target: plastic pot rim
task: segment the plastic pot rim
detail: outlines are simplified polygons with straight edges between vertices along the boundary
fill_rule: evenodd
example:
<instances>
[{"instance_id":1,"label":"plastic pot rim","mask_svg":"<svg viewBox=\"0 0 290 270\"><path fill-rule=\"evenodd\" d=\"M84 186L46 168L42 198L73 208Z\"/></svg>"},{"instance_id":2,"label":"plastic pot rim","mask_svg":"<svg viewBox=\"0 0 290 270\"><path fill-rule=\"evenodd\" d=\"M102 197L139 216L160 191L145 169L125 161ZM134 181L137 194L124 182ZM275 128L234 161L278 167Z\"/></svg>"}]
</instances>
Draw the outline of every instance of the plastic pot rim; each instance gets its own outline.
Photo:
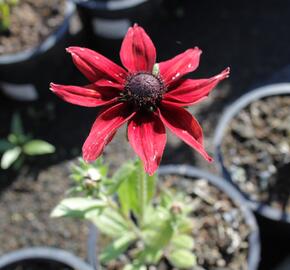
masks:
<instances>
[{"instance_id":1,"label":"plastic pot rim","mask_svg":"<svg viewBox=\"0 0 290 270\"><path fill-rule=\"evenodd\" d=\"M238 190L230 183L224 179L218 176L212 174L208 172L189 165L162 165L158 171L158 175L174 174L192 178L203 178L207 180L212 184L222 191L226 193L229 198L240 208L247 224L251 228L251 232L249 238L249 249L247 261L249 270L257 270L260 260L261 247L260 244L260 234L258 226L255 217L247 205L244 198ZM92 223L91 225L88 238L88 260L89 262L95 270L99 268L99 264L97 256L97 249L96 244L98 236L98 232L96 227Z\"/></svg>"},{"instance_id":2,"label":"plastic pot rim","mask_svg":"<svg viewBox=\"0 0 290 270\"><path fill-rule=\"evenodd\" d=\"M71 17L74 13L76 8L74 3L69 1L66 1L66 9L63 22L60 26L43 41L38 45L32 48L19 52L11 54L7 54L0 56L0 65L11 64L17 63L28 60L34 57L47 51L55 45L61 38L66 32L68 28L70 19Z\"/></svg>"},{"instance_id":3,"label":"plastic pot rim","mask_svg":"<svg viewBox=\"0 0 290 270\"><path fill-rule=\"evenodd\" d=\"M153 0L109 0L104 2L104 1L78 0L69 0L75 3L77 5L90 9L104 10L111 11L115 11L127 9L136 7L137 6Z\"/></svg>"},{"instance_id":4,"label":"plastic pot rim","mask_svg":"<svg viewBox=\"0 0 290 270\"><path fill-rule=\"evenodd\" d=\"M0 257L0 269L15 263L22 261L31 260L35 259L36 260L45 260L58 262L66 265L76 270L93 270L92 267L81 259L69 252L61 249L56 248L44 247L34 247L30 248L26 248L10 252L5 254Z\"/></svg>"},{"instance_id":5,"label":"plastic pot rim","mask_svg":"<svg viewBox=\"0 0 290 270\"><path fill-rule=\"evenodd\" d=\"M255 211L261 215L268 218L268 219L290 223L290 212L289 214L277 208L272 207L264 203L253 200L249 197L249 195L242 191L238 186L232 179L229 172L224 165L223 160L223 156L221 152L221 144L223 140L224 135L232 119L243 109L253 102L266 97L284 95L290 95L290 83L277 83L260 87L253 90L245 94L239 98L233 103L225 109L218 123L215 131L213 143L214 143L215 154L215 158L218 162L216 163L219 170L222 175L229 181L238 188L243 195L246 200L247 204Z\"/></svg>"}]
</instances>

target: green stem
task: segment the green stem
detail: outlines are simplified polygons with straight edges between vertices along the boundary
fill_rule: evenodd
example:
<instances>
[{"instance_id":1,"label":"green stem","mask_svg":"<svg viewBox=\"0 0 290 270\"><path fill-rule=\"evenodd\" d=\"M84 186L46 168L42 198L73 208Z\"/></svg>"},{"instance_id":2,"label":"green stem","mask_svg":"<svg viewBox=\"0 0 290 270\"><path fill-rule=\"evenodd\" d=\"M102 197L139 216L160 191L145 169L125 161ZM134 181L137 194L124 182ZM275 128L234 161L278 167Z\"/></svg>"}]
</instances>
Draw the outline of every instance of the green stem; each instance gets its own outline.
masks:
<instances>
[{"instance_id":1,"label":"green stem","mask_svg":"<svg viewBox=\"0 0 290 270\"><path fill-rule=\"evenodd\" d=\"M147 203L148 193L146 179L144 168L141 161L139 159L141 169L139 172L139 176L138 178L140 190L139 189L140 201L140 224L143 224L145 211Z\"/></svg>"},{"instance_id":2,"label":"green stem","mask_svg":"<svg viewBox=\"0 0 290 270\"><path fill-rule=\"evenodd\" d=\"M0 29L1 31L5 31L9 28L10 22L10 9L8 4L1 4L0 9L1 7L1 12L0 23L1 29Z\"/></svg>"},{"instance_id":3,"label":"green stem","mask_svg":"<svg viewBox=\"0 0 290 270\"><path fill-rule=\"evenodd\" d=\"M114 209L119 213L121 214L123 218L127 221L127 223L133 232L135 233L136 237L142 240L142 235L139 229L131 219L130 217L129 217L124 213L120 209L116 203L108 197L107 198L107 202L108 206Z\"/></svg>"}]
</instances>

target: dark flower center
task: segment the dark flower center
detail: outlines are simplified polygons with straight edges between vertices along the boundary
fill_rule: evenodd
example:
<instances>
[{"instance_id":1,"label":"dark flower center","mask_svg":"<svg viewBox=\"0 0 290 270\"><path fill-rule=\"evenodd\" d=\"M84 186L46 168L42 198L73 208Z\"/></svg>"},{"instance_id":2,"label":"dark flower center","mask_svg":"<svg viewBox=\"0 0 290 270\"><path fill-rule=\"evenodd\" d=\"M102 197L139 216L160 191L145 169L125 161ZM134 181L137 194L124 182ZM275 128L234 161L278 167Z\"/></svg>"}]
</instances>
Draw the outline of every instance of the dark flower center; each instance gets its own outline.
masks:
<instances>
[{"instance_id":1,"label":"dark flower center","mask_svg":"<svg viewBox=\"0 0 290 270\"><path fill-rule=\"evenodd\" d=\"M161 79L149 73L137 73L132 75L128 78L125 86L125 90L124 99L127 101L133 102L138 107L147 109L151 111L155 110L159 102L162 98L162 96L165 91L165 87Z\"/></svg>"}]
</instances>

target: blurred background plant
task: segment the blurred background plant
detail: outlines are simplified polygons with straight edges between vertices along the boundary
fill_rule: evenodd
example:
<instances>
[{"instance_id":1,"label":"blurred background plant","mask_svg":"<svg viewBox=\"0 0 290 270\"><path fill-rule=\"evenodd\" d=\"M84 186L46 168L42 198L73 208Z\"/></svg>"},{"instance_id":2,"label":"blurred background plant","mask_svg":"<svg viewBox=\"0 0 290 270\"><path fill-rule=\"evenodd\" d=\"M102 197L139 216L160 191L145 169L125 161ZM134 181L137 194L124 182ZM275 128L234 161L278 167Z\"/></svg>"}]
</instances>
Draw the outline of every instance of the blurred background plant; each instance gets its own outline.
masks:
<instances>
[{"instance_id":1,"label":"blurred background plant","mask_svg":"<svg viewBox=\"0 0 290 270\"><path fill-rule=\"evenodd\" d=\"M17 5L19 2L19 0L0 0L0 33L8 31L8 30L10 26L10 19L11 7Z\"/></svg>"},{"instance_id":2,"label":"blurred background plant","mask_svg":"<svg viewBox=\"0 0 290 270\"><path fill-rule=\"evenodd\" d=\"M13 164L14 169L17 170L21 167L26 157L31 156L35 156L54 153L55 151L55 147L47 142L42 140L37 139L33 139L33 137L29 134L25 134L23 128L21 120L19 114L15 113L12 118L10 134L8 135L7 139L0 139L0 153L2 153L1 164L1 169L8 169Z\"/></svg>"},{"instance_id":3,"label":"blurred background plant","mask_svg":"<svg viewBox=\"0 0 290 270\"><path fill-rule=\"evenodd\" d=\"M108 167L100 159L90 165L80 159L79 164L72 167L72 177L77 186L69 191L72 197L62 200L52 212L52 217L70 217L88 220L92 222L108 240L108 244L102 249L100 256L100 262L105 265L118 261L122 255L127 259L121 262L126 270L133 269L145 269L149 265L156 265L165 260L169 261L171 265L180 269L191 268L196 265L196 258L193 252L194 242L191 232L193 224L190 215L194 209L191 197L184 193L174 190L156 190L157 176L149 176L145 173L140 161L128 161L111 177L107 176Z\"/></svg>"}]
</instances>

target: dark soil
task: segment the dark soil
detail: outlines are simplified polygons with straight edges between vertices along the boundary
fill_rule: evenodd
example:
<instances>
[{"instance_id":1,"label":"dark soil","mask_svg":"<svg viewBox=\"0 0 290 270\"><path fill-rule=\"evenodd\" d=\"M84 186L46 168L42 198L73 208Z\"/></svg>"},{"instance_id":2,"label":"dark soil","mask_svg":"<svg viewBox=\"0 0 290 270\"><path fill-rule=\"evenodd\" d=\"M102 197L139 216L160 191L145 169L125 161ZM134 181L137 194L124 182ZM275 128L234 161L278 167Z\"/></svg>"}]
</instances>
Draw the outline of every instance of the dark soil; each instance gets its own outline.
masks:
<instances>
[{"instance_id":1,"label":"dark soil","mask_svg":"<svg viewBox=\"0 0 290 270\"><path fill-rule=\"evenodd\" d=\"M6 266L7 267L2 268L2 270L71 270L73 269L64 264L62 264L58 262L41 260L26 260L24 261L23 261ZM79 269L74 269L77 270Z\"/></svg>"},{"instance_id":2,"label":"dark soil","mask_svg":"<svg viewBox=\"0 0 290 270\"><path fill-rule=\"evenodd\" d=\"M164 180L165 187L169 188L173 186L186 192L191 195L195 208L192 214L192 219L194 226L192 233L195 243L193 251L197 257L198 266L200 266L200 270L213 270L217 269L222 270L244 270L248 269L247 265L248 247L248 237L250 232L250 228L245 222L243 214L240 208L224 193L204 179L198 179L194 180L186 178L167 176Z\"/></svg>"},{"instance_id":3,"label":"dark soil","mask_svg":"<svg viewBox=\"0 0 290 270\"><path fill-rule=\"evenodd\" d=\"M290 212L290 145L290 96L274 96L253 102L246 108L241 111L232 121L222 143L222 151L226 168L230 173L232 178L244 192L250 195L251 199L269 204L285 211Z\"/></svg>"},{"instance_id":4,"label":"dark soil","mask_svg":"<svg viewBox=\"0 0 290 270\"><path fill-rule=\"evenodd\" d=\"M70 188L68 177L68 164L64 163L50 168L40 173L37 178L27 176L20 174L16 180L6 191L1 194L0 201L0 244L0 255L4 253L24 247L39 246L48 246L66 249L81 257L86 258L86 240L88 228L87 224L80 221L68 219L53 219L49 217L52 210L64 196L65 192Z\"/></svg>"},{"instance_id":5,"label":"dark soil","mask_svg":"<svg viewBox=\"0 0 290 270\"><path fill-rule=\"evenodd\" d=\"M63 22L65 9L65 0L20 0L19 3L11 8L10 26L8 31L0 34L0 55L11 54L32 48L38 45L56 29Z\"/></svg>"}]
</instances>

